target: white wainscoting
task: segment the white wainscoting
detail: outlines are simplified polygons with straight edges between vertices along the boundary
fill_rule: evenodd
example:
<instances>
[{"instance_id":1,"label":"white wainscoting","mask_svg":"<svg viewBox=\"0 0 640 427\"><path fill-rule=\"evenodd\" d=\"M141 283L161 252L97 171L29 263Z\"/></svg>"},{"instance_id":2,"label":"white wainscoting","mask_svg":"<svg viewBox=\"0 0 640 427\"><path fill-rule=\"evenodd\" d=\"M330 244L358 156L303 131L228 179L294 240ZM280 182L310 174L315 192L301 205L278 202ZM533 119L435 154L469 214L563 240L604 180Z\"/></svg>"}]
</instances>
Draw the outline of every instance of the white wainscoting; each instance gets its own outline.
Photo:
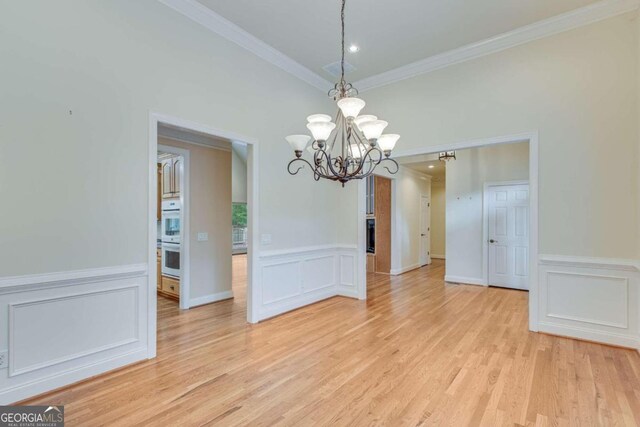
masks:
<instances>
[{"instance_id":1,"label":"white wainscoting","mask_svg":"<svg viewBox=\"0 0 640 427\"><path fill-rule=\"evenodd\" d=\"M27 276L0 278L0 318L9 320L0 324L0 351L8 351L8 367L0 369L0 404L8 404L147 358L147 277L146 264Z\"/></svg>"},{"instance_id":2,"label":"white wainscoting","mask_svg":"<svg viewBox=\"0 0 640 427\"><path fill-rule=\"evenodd\" d=\"M294 309L331 297L338 295L357 298L357 259L356 246L316 246L280 251L263 251L260 256L260 268L259 307L258 320L263 320Z\"/></svg>"},{"instance_id":3,"label":"white wainscoting","mask_svg":"<svg viewBox=\"0 0 640 427\"><path fill-rule=\"evenodd\" d=\"M640 273L637 260L598 259L594 258L539 255L539 331L638 349L640 345L640 312L639 301Z\"/></svg>"}]
</instances>

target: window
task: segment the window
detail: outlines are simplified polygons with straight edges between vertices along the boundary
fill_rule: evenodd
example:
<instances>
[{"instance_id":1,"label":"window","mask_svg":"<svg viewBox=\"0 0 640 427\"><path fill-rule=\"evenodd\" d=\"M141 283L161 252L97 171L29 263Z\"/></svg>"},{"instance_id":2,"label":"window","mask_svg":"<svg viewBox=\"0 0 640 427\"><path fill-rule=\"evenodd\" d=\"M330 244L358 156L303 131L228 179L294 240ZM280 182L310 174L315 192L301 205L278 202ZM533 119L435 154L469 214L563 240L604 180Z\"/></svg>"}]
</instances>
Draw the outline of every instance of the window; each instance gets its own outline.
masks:
<instances>
[{"instance_id":1,"label":"window","mask_svg":"<svg viewBox=\"0 0 640 427\"><path fill-rule=\"evenodd\" d=\"M246 203L232 203L232 235L233 253L242 253L246 252L247 244L247 207Z\"/></svg>"}]
</instances>

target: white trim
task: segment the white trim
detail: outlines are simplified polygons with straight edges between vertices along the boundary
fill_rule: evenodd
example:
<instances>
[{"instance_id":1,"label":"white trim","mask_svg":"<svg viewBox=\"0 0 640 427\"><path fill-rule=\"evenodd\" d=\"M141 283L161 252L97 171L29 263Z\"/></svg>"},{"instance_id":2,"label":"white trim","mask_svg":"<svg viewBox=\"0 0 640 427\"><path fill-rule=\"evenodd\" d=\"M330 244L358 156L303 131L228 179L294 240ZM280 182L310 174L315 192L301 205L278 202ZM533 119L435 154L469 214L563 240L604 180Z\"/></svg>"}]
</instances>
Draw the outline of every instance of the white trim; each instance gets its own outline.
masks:
<instances>
[{"instance_id":1,"label":"white trim","mask_svg":"<svg viewBox=\"0 0 640 427\"><path fill-rule=\"evenodd\" d=\"M471 60L573 29L628 12L638 9L640 1L636 0L604 0L578 9L521 27L493 37L448 51L369 77L360 80L353 83L361 92L387 85L463 62Z\"/></svg>"},{"instance_id":2,"label":"white trim","mask_svg":"<svg viewBox=\"0 0 640 427\"><path fill-rule=\"evenodd\" d=\"M437 254L432 254L431 257L433 259L442 259L442 260L446 259L445 255Z\"/></svg>"},{"instance_id":3,"label":"white trim","mask_svg":"<svg viewBox=\"0 0 640 427\"><path fill-rule=\"evenodd\" d=\"M636 272L640 272L640 261L631 259L621 259L599 258L571 256L555 255L541 254L539 257L539 264L544 265L561 266L581 268L604 269L619 270Z\"/></svg>"},{"instance_id":4,"label":"white trim","mask_svg":"<svg viewBox=\"0 0 640 427\"><path fill-rule=\"evenodd\" d=\"M529 262L530 266L529 283L529 328L532 332L538 330L539 293L538 274L537 264L538 260L538 197L539 139L537 131L458 142L433 146L424 146L395 153L396 158L419 155L486 146L523 142L529 142L529 232L530 240L529 244L530 254ZM364 208L359 208L358 215L358 227L364 229ZM366 243L359 239L358 253L366 252ZM481 284L483 279L454 277L455 280L463 279ZM363 193L358 196L364 200Z\"/></svg>"},{"instance_id":5,"label":"white trim","mask_svg":"<svg viewBox=\"0 0 640 427\"><path fill-rule=\"evenodd\" d=\"M128 353L115 355L106 359L97 360L89 364L74 368L48 376L4 390L0 391L0 404L8 404L26 399L42 393L48 392L57 388L69 385L95 376L145 359L148 353L146 349L134 349Z\"/></svg>"},{"instance_id":6,"label":"white trim","mask_svg":"<svg viewBox=\"0 0 640 427\"><path fill-rule=\"evenodd\" d=\"M448 282L460 284L466 284L471 285L486 286L486 282L481 278L473 278L469 277L457 276L445 275L444 280Z\"/></svg>"},{"instance_id":7,"label":"white trim","mask_svg":"<svg viewBox=\"0 0 640 427\"><path fill-rule=\"evenodd\" d=\"M367 300L367 274L366 265L367 261L366 240L366 181L364 179L358 180L357 187L357 218L356 222L357 226L357 255L356 278L356 283L358 299L363 300Z\"/></svg>"},{"instance_id":8,"label":"white trim","mask_svg":"<svg viewBox=\"0 0 640 427\"><path fill-rule=\"evenodd\" d=\"M180 309L189 309L190 305L190 221L190 151L186 149L160 144L158 144L158 150L181 156L183 160L182 175L180 181L180 201L181 205L180 214L180 219L182 226L180 238L180 266L179 303ZM187 140L183 143L189 143Z\"/></svg>"},{"instance_id":9,"label":"white trim","mask_svg":"<svg viewBox=\"0 0 640 427\"><path fill-rule=\"evenodd\" d=\"M488 286L489 282L489 273L488 271L489 257L488 253L489 249L488 238L489 207L488 192L490 187L494 187L512 185L529 185L529 180L514 180L516 181L486 182L483 184L483 216L482 231L483 235L482 240L483 249L482 254L482 272L485 286ZM529 272L534 267L529 266Z\"/></svg>"},{"instance_id":10,"label":"white trim","mask_svg":"<svg viewBox=\"0 0 640 427\"><path fill-rule=\"evenodd\" d=\"M156 212L157 171L158 125L163 124L181 128L244 144L248 147L247 153L248 215L248 244L247 255L248 261L246 301L247 305L247 322L254 323L258 321L259 283L259 264L257 255L259 251L259 232L258 225L259 199L258 195L259 179L258 163L259 153L259 147L257 139L220 129L207 125L168 115L154 112L149 112L149 137L148 150L149 178L148 187L148 268L148 304L147 308L148 322L148 350L147 357L152 358L156 356L157 300L152 296L156 294L157 280L156 273L157 225Z\"/></svg>"},{"instance_id":11,"label":"white trim","mask_svg":"<svg viewBox=\"0 0 640 427\"><path fill-rule=\"evenodd\" d=\"M597 342L626 347L634 349L640 349L640 339L632 335L610 331L605 331L594 329L587 327L583 327L567 325L560 325L540 320L539 324L541 332L559 336L581 339L593 342Z\"/></svg>"},{"instance_id":12,"label":"white trim","mask_svg":"<svg viewBox=\"0 0 640 427\"><path fill-rule=\"evenodd\" d=\"M229 290L227 291L219 292L214 294L193 298L190 301L190 306L191 308L229 299L234 298L233 290Z\"/></svg>"},{"instance_id":13,"label":"white trim","mask_svg":"<svg viewBox=\"0 0 640 427\"><path fill-rule=\"evenodd\" d=\"M340 244L342 245L321 245L301 247L277 250L263 251L258 255L262 259L285 256L295 255L299 255L308 254L312 252L323 252L327 250L339 250L343 249L349 250L353 250L357 249L357 245Z\"/></svg>"},{"instance_id":14,"label":"white trim","mask_svg":"<svg viewBox=\"0 0 640 427\"><path fill-rule=\"evenodd\" d=\"M161 3L171 8L215 33L244 48L266 61L293 75L303 81L325 92L334 85L322 77L271 46L216 13L195 0L157 0Z\"/></svg>"},{"instance_id":15,"label":"white trim","mask_svg":"<svg viewBox=\"0 0 640 427\"><path fill-rule=\"evenodd\" d=\"M419 209L419 230L421 234L422 222L423 222L422 203L423 198L426 198L428 203L428 211L429 223L427 232L428 240L428 247L423 249L422 238L422 234L420 237L419 245L418 264L421 266L425 266L431 264L431 257L430 253L431 237L430 225L431 217L431 209L430 205L431 201L431 188L429 194L419 193L419 201L418 205ZM426 248L427 253L424 264L422 262L422 255Z\"/></svg>"},{"instance_id":16,"label":"white trim","mask_svg":"<svg viewBox=\"0 0 640 427\"><path fill-rule=\"evenodd\" d=\"M422 267L419 263L417 263L405 267L396 269L392 269L390 272L391 275L400 275L413 270L418 269Z\"/></svg>"},{"instance_id":17,"label":"white trim","mask_svg":"<svg viewBox=\"0 0 640 427\"><path fill-rule=\"evenodd\" d=\"M71 286L96 282L110 280L139 276L147 274L147 264L133 264L127 265L78 270L29 275L0 277L0 294L54 287Z\"/></svg>"}]
</instances>

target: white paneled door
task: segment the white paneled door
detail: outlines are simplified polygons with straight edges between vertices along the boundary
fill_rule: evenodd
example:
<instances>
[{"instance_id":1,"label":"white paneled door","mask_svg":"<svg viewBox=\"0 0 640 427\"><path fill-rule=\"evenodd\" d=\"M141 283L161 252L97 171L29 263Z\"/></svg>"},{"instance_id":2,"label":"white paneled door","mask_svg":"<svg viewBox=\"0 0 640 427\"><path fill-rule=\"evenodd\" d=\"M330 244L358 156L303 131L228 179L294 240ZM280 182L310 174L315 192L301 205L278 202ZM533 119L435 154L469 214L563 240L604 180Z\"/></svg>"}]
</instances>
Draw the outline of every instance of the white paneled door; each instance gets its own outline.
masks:
<instances>
[{"instance_id":1,"label":"white paneled door","mask_svg":"<svg viewBox=\"0 0 640 427\"><path fill-rule=\"evenodd\" d=\"M423 266L431 263L430 252L430 204L429 197L425 195L421 195L420 204L420 257L419 262L421 266Z\"/></svg>"},{"instance_id":2,"label":"white paneled door","mask_svg":"<svg viewBox=\"0 0 640 427\"><path fill-rule=\"evenodd\" d=\"M528 290L529 258L529 184L518 184L516 185L493 185L488 187L488 285Z\"/></svg>"}]
</instances>

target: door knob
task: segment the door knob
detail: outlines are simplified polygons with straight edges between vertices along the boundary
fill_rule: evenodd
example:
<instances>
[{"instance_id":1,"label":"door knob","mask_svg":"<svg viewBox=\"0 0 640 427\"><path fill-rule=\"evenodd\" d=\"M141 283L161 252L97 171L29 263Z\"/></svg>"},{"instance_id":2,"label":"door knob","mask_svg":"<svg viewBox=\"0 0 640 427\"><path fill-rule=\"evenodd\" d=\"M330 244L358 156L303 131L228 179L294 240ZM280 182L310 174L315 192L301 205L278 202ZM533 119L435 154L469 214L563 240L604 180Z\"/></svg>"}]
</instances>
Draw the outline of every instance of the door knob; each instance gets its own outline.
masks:
<instances>
[{"instance_id":1,"label":"door knob","mask_svg":"<svg viewBox=\"0 0 640 427\"><path fill-rule=\"evenodd\" d=\"M497 243L497 241L493 239L490 239L489 242L492 243Z\"/></svg>"}]
</instances>

